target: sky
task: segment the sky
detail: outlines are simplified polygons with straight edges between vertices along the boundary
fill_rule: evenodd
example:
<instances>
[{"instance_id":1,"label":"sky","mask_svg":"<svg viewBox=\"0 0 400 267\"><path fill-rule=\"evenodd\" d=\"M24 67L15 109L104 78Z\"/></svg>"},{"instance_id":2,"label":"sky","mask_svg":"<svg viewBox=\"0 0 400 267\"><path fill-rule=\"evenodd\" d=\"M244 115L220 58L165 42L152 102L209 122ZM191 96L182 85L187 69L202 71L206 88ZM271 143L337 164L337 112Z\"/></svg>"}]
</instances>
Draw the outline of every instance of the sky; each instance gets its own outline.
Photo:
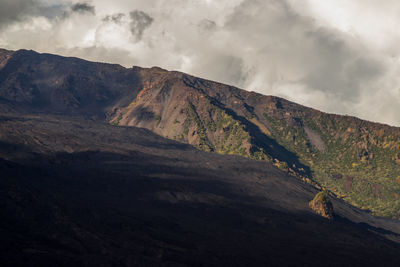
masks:
<instances>
[{"instance_id":1,"label":"sky","mask_svg":"<svg viewBox=\"0 0 400 267\"><path fill-rule=\"evenodd\" d=\"M357 116L364 119L400 126L400 35L400 1L392 0L221 0L96 0L89 1L60 0L0 0L0 47L13 50L22 49L31 49L41 52L80 57L88 60L120 64L126 67L137 66L148 67L157 66L170 70L178 70L200 77L233 85L251 91L283 97L292 101L327 112Z\"/></svg>"}]
</instances>

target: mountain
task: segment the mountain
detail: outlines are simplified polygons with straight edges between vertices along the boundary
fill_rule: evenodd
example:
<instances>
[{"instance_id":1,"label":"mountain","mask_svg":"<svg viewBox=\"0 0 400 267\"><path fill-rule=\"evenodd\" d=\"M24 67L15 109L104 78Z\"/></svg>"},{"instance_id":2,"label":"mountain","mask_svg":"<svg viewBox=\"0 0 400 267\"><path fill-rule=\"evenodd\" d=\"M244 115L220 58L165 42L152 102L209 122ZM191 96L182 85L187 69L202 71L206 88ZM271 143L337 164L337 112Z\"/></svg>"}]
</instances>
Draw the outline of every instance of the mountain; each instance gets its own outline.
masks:
<instances>
[{"instance_id":1,"label":"mountain","mask_svg":"<svg viewBox=\"0 0 400 267\"><path fill-rule=\"evenodd\" d=\"M158 78L153 72L144 69L145 74L141 75L141 90L137 96L129 105L119 107L110 122L119 125L144 127L164 136L194 145L205 151L212 151L225 154L235 154L272 162L279 167L319 187L327 188L350 203L379 215L400 219L400 128L364 121L353 117L328 114L272 96L266 96L175 72L157 71Z\"/></svg>"},{"instance_id":2,"label":"mountain","mask_svg":"<svg viewBox=\"0 0 400 267\"><path fill-rule=\"evenodd\" d=\"M106 121L114 125L142 127L162 136L195 146L200 150L225 154L233 154L270 162L285 171L319 188L330 190L333 194L358 207L381 216L400 219L400 143L399 128L358 119L354 117L328 114L273 96L267 96L191 76L183 73L154 68L124 68L118 65L89 62L75 58L69 58L23 50L14 51L0 50L0 111L34 114L62 114L70 116L83 116L98 121Z\"/></svg>"},{"instance_id":3,"label":"mountain","mask_svg":"<svg viewBox=\"0 0 400 267\"><path fill-rule=\"evenodd\" d=\"M2 266L254 266L303 266L398 266L400 262L400 221L375 217L336 198L330 197L334 217L330 220L323 218L309 208L309 203L318 192L314 187L280 170L268 162L251 160L239 156L202 152L186 144L163 138L145 129L133 127L119 127L78 116L9 113L0 117L0 222L1 240L0 261Z\"/></svg>"},{"instance_id":4,"label":"mountain","mask_svg":"<svg viewBox=\"0 0 400 267\"><path fill-rule=\"evenodd\" d=\"M158 68L128 68L24 50L14 51L0 50L0 226L1 240L0 261L2 266L301 266L400 266L400 221L373 215L348 203L372 209L375 213L397 218L396 195L399 186L396 180L398 129L349 117L326 114L276 97L261 95L177 72L171 72Z\"/></svg>"}]
</instances>

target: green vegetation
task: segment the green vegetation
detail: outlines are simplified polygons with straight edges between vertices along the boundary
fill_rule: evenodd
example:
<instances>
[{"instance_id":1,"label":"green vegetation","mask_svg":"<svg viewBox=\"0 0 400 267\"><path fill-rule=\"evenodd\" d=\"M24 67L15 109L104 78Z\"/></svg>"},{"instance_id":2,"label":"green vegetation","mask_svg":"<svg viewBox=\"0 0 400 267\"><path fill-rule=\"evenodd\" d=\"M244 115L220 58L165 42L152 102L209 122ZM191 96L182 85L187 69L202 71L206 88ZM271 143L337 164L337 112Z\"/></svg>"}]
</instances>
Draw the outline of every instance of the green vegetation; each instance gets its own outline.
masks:
<instances>
[{"instance_id":1,"label":"green vegetation","mask_svg":"<svg viewBox=\"0 0 400 267\"><path fill-rule=\"evenodd\" d=\"M198 141L197 146L200 149L206 151L214 151L214 149L207 136L206 128L205 127L203 122L200 118L195 108L192 103L189 103L187 109L187 116L188 120L194 122L197 128Z\"/></svg>"},{"instance_id":2,"label":"green vegetation","mask_svg":"<svg viewBox=\"0 0 400 267\"><path fill-rule=\"evenodd\" d=\"M266 159L267 157L262 149L255 147L251 144L251 136L247 131L245 126L228 114L222 109L208 102L203 105L197 107L197 111L192 103L189 103L187 109L187 120L184 125L184 130L183 135L187 136L189 126L195 126L198 139L196 146L201 150L212 151L223 154L232 154L244 156L257 159Z\"/></svg>"},{"instance_id":3,"label":"green vegetation","mask_svg":"<svg viewBox=\"0 0 400 267\"><path fill-rule=\"evenodd\" d=\"M354 118L334 116L317 112L309 112L305 111L296 113L296 118L301 121L301 125L287 123L291 118L285 120L281 119L283 111L275 111L263 115L272 129L274 139L286 148L299 156L300 162L309 166L312 172L312 179L333 192L339 197L360 208L371 211L374 215L386 216L400 219L400 184L397 180L400 174L400 164L396 163L396 157L399 153L400 143L399 131L394 131L387 129L387 133L380 127L374 127ZM325 151L321 151L311 143L305 131L306 126L321 138L326 147Z\"/></svg>"},{"instance_id":4,"label":"green vegetation","mask_svg":"<svg viewBox=\"0 0 400 267\"><path fill-rule=\"evenodd\" d=\"M317 193L312 201L316 202L325 203L329 203L330 201L329 197L329 193L326 191L321 191Z\"/></svg>"},{"instance_id":5,"label":"green vegetation","mask_svg":"<svg viewBox=\"0 0 400 267\"><path fill-rule=\"evenodd\" d=\"M186 126L183 131L183 135L186 136L187 136L189 132L189 128Z\"/></svg>"},{"instance_id":6,"label":"green vegetation","mask_svg":"<svg viewBox=\"0 0 400 267\"><path fill-rule=\"evenodd\" d=\"M158 125L161 121L162 118L161 115L156 115L155 118L156 122L156 126L158 126Z\"/></svg>"},{"instance_id":7,"label":"green vegetation","mask_svg":"<svg viewBox=\"0 0 400 267\"><path fill-rule=\"evenodd\" d=\"M123 117L122 113L121 115L120 113L119 116L111 122L112 125L117 126L118 126L120 122Z\"/></svg>"},{"instance_id":8,"label":"green vegetation","mask_svg":"<svg viewBox=\"0 0 400 267\"><path fill-rule=\"evenodd\" d=\"M276 98L267 99L258 95L251 96L254 107L247 104L245 100L237 100L229 99L223 104L203 93L192 99L182 111L186 116L185 120L180 116L172 119L174 127L165 131L174 139L192 144L201 150L227 154L239 155L258 160L264 160L318 188L331 191L338 197L362 209L369 210L376 215L387 216L400 219L400 130L359 120L351 117L330 115L293 104L288 104ZM156 115L154 119L157 127L162 120L161 115ZM115 125L119 125L122 115L110 122Z\"/></svg>"}]
</instances>

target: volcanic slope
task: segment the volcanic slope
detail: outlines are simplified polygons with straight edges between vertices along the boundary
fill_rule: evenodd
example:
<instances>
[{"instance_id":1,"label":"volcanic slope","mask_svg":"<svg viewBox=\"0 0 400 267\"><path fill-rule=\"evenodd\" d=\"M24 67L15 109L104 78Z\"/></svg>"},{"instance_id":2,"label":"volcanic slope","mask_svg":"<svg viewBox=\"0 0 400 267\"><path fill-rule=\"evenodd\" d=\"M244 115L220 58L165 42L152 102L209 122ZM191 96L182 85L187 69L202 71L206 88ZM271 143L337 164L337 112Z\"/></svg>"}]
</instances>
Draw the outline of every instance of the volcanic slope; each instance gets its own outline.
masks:
<instances>
[{"instance_id":1,"label":"volcanic slope","mask_svg":"<svg viewBox=\"0 0 400 267\"><path fill-rule=\"evenodd\" d=\"M353 117L328 114L290 102L278 97L266 96L181 73L155 68L146 69L137 67L127 69L117 65L89 62L75 58L68 58L24 50L14 51L0 50L0 111L8 112L61 114L71 116L83 116L99 121L106 121L114 125L143 127L163 136L193 145L202 150L226 154L233 154L270 162L285 171L319 188L326 188L353 205L378 215L400 219L400 133L399 128L361 120Z\"/></svg>"},{"instance_id":2,"label":"volcanic slope","mask_svg":"<svg viewBox=\"0 0 400 267\"><path fill-rule=\"evenodd\" d=\"M119 127L79 117L40 114L20 115L12 114L0 116L0 216L1 247L0 260L2 266L241 266L372 266L400 266L400 223L394 220L375 217L331 196L334 213L333 221L326 219L313 212L308 205L318 191L312 186L280 170L268 162L257 161L237 156L203 152L185 144L163 138L147 130L134 127Z\"/></svg>"}]
</instances>

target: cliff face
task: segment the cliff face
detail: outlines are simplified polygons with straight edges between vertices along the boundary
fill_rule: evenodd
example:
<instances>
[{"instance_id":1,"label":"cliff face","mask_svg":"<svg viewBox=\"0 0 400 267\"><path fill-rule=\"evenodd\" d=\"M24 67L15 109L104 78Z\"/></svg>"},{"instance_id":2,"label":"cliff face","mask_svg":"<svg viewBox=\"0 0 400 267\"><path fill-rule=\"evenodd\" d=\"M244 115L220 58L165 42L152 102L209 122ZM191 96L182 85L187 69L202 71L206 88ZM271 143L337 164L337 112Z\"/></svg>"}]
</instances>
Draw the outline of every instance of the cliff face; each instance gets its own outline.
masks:
<instances>
[{"instance_id":1,"label":"cliff face","mask_svg":"<svg viewBox=\"0 0 400 267\"><path fill-rule=\"evenodd\" d=\"M7 58L0 72L0 110L27 113L45 113L79 116L108 122L114 125L143 127L163 136L193 145L202 150L224 154L234 154L270 162L285 171L319 188L326 188L353 205L370 210L375 214L400 218L400 132L398 128L361 120L353 117L328 114L296 104L281 98L259 94L177 72L171 72L158 68L145 69L136 67L128 69L115 65L88 62L83 60L36 53L32 51L21 50L16 52L0 52L0 58Z\"/></svg>"}]
</instances>

